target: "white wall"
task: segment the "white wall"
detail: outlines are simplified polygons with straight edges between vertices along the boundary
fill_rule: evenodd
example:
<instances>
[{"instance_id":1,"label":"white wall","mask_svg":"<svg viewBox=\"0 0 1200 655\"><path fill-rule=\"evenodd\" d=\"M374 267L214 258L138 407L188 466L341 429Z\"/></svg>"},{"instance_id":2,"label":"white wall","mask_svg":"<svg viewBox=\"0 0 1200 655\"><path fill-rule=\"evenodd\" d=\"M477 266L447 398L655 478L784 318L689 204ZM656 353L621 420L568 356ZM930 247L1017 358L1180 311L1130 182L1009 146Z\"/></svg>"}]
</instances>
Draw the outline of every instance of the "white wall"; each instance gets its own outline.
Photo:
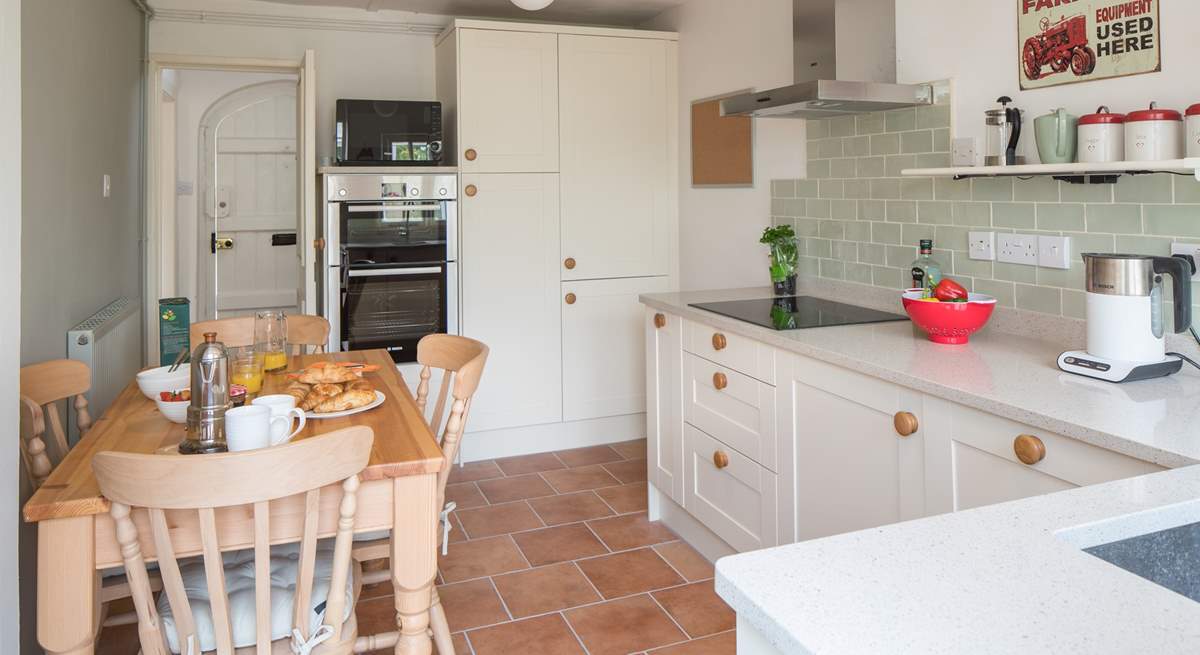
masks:
<instances>
[{"instance_id":1,"label":"white wall","mask_svg":"<svg viewBox=\"0 0 1200 655\"><path fill-rule=\"evenodd\" d=\"M316 50L317 104L317 157L332 156L335 102L339 98L397 99L431 99L435 98L433 35L407 34L390 31L369 31L360 25L374 18L396 20L400 18L438 24L449 22L445 17L397 12L364 12L360 10L325 10L259 2L215 3L216 8L236 7L246 10L311 18L318 23L322 17L355 18L357 23L329 22L334 29L316 29L155 18L150 24L150 49L152 53L183 54L242 58L251 57L300 60L307 47ZM152 2L155 7L193 6L198 3L171 0Z\"/></svg>"},{"instance_id":2,"label":"white wall","mask_svg":"<svg viewBox=\"0 0 1200 655\"><path fill-rule=\"evenodd\" d=\"M837 0L835 7L836 35L836 60L837 80L865 80L883 82L896 82L896 0ZM924 5L933 7L927 0Z\"/></svg>"},{"instance_id":3,"label":"white wall","mask_svg":"<svg viewBox=\"0 0 1200 655\"><path fill-rule=\"evenodd\" d=\"M755 125L755 183L753 188L693 188L691 184L691 102L752 88L767 89L792 83L793 74L792 0L693 0L663 13L644 27L680 32L680 272L682 289L714 289L769 285L765 249L757 242L770 217L770 180L804 176L804 121L782 119L758 120Z\"/></svg>"},{"instance_id":4,"label":"white wall","mask_svg":"<svg viewBox=\"0 0 1200 655\"><path fill-rule=\"evenodd\" d=\"M954 78L955 136L983 138L983 114L1001 95L1010 95L1031 120L1060 106L1077 115L1094 111L1100 104L1109 105L1114 111L1125 112L1144 107L1153 99L1162 106L1183 110L1200 100L1196 63L1200 60L1200 43L1196 36L1196 25L1200 24L1200 1L1161 1L1162 72L1019 92L1016 3L991 0L960 0L949 3L920 0L896 0L898 75L900 82L915 82ZM1035 139L1022 136L1022 152L1037 162Z\"/></svg>"},{"instance_id":5,"label":"white wall","mask_svg":"<svg viewBox=\"0 0 1200 655\"><path fill-rule=\"evenodd\" d=\"M6 308L6 319L0 325L0 398L15 399L19 391L18 369L20 361L20 292L21 260L20 241L21 219L21 85L20 0L0 0L0 143L6 144L7 156L0 158L0 228L7 237L0 245L0 279L7 280L0 288L0 305ZM9 446L0 450L0 579L9 582L0 586L0 653L19 653L19 586L11 583L19 577L18 531L20 527L19 469L18 450L9 438ZM0 430L14 436L19 429L16 402L0 403Z\"/></svg>"}]
</instances>

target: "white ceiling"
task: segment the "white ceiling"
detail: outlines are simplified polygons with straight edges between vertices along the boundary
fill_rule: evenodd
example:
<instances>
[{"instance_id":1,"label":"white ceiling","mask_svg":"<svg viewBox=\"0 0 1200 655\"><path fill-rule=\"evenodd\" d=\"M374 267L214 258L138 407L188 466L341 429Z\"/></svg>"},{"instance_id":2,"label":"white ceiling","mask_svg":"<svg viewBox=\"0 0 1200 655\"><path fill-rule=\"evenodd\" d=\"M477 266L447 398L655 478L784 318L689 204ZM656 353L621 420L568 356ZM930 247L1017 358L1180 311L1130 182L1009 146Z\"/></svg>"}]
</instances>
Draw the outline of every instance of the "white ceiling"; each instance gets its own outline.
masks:
<instances>
[{"instance_id":1,"label":"white ceiling","mask_svg":"<svg viewBox=\"0 0 1200 655\"><path fill-rule=\"evenodd\" d=\"M353 8L375 11L382 10L407 11L443 15L533 20L608 25L634 26L652 18L669 8L682 4L687 0L557 0L544 10L531 12L520 9L507 0L268 0L280 4Z\"/></svg>"}]
</instances>

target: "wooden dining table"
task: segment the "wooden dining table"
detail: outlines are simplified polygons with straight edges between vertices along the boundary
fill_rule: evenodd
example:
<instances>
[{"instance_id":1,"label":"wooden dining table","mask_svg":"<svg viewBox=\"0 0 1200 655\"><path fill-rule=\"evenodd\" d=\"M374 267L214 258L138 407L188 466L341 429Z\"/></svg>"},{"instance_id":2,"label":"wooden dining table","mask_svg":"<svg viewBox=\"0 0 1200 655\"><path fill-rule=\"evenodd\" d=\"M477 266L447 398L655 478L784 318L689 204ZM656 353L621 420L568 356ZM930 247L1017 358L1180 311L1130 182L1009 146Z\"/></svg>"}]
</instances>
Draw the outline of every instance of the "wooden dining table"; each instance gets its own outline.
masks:
<instances>
[{"instance_id":1,"label":"wooden dining table","mask_svg":"<svg viewBox=\"0 0 1200 655\"><path fill-rule=\"evenodd\" d=\"M101 494L90 464L94 455L102 450L180 456L167 453L184 438L184 426L168 421L132 382L62 461L24 507L24 519L38 525L37 602L37 639L47 653L93 654L103 620L102 603L129 594L123 582L105 584L101 571L124 565L106 499ZM385 402L372 410L340 418L311 419L295 439L311 439L344 427L364 425L374 429L374 443L367 467L361 474L355 533L390 531L389 553L398 631L374 637L360 636L360 644L386 647L394 642L397 655L428 655L433 647L428 632L431 594L436 574L437 529L439 517L437 475L444 463L440 447L408 388L385 350L293 356L287 369L296 370L317 361L361 362L379 367L363 376L387 396ZM272 543L299 542L305 508L272 503ZM321 495L319 526L323 537L336 531L340 493L336 485ZM178 557L201 553L198 527L182 523L171 527ZM221 548L226 551L252 547L252 530L222 530ZM290 382L284 374L267 374L262 394L280 391ZM154 542L143 532L142 550L153 561ZM231 524L240 520L236 511L227 515Z\"/></svg>"}]
</instances>

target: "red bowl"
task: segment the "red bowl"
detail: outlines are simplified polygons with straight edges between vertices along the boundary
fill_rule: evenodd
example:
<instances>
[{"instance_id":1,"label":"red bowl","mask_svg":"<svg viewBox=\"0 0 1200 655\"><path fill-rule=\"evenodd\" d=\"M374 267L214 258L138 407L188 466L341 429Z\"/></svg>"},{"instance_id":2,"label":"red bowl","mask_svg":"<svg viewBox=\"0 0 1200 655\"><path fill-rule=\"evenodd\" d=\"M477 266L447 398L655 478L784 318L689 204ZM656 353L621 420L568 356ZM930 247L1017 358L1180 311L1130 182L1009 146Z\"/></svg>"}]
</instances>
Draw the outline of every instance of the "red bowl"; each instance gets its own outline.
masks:
<instances>
[{"instance_id":1,"label":"red bowl","mask_svg":"<svg viewBox=\"0 0 1200 655\"><path fill-rule=\"evenodd\" d=\"M966 344L969 340L969 336L980 329L986 324L993 312L997 302L995 298L987 295L970 293L968 303L928 302L919 300L922 290L906 290L902 297L904 308L913 321L928 333L928 338L935 343L948 344Z\"/></svg>"}]
</instances>

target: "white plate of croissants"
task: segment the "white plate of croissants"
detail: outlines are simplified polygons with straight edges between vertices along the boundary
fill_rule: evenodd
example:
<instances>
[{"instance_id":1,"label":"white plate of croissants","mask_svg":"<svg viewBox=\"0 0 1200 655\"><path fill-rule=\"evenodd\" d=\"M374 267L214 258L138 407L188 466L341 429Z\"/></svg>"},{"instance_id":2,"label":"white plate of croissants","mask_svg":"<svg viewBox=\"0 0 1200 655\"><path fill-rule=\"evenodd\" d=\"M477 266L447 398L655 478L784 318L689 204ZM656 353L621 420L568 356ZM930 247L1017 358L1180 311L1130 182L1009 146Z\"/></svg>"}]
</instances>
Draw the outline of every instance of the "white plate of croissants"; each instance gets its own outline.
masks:
<instances>
[{"instance_id":1,"label":"white plate of croissants","mask_svg":"<svg viewBox=\"0 0 1200 655\"><path fill-rule=\"evenodd\" d=\"M296 398L297 406L306 412L308 419L323 419L343 417L367 411L381 405L387 397L361 376L354 368L331 362L318 362L302 370L283 392Z\"/></svg>"}]
</instances>

